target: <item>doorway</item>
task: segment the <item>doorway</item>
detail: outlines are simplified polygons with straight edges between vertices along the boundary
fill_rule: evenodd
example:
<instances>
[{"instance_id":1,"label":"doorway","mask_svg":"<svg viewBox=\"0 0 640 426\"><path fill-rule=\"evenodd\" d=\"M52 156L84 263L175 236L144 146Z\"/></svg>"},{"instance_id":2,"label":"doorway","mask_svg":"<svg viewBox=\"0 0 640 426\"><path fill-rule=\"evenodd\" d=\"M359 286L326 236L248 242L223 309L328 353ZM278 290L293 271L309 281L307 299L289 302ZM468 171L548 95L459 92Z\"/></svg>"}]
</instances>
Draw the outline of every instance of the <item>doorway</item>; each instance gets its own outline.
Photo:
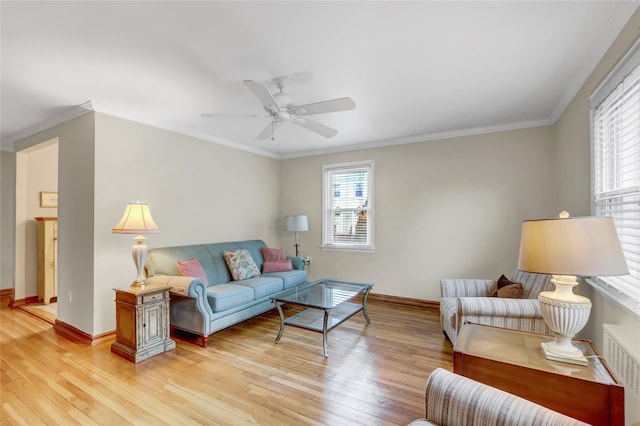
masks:
<instances>
[{"instance_id":1,"label":"doorway","mask_svg":"<svg viewBox=\"0 0 640 426\"><path fill-rule=\"evenodd\" d=\"M57 220L58 162L58 138L54 138L16 153L16 221L14 305L51 322L57 317L56 289L57 273L57 261L54 243L57 243L57 235L49 237L51 246L47 251L48 255L44 256L42 250L42 236L39 236L39 223L45 220L49 226ZM42 281L45 269L51 283L44 293ZM41 267L46 264L46 269Z\"/></svg>"}]
</instances>

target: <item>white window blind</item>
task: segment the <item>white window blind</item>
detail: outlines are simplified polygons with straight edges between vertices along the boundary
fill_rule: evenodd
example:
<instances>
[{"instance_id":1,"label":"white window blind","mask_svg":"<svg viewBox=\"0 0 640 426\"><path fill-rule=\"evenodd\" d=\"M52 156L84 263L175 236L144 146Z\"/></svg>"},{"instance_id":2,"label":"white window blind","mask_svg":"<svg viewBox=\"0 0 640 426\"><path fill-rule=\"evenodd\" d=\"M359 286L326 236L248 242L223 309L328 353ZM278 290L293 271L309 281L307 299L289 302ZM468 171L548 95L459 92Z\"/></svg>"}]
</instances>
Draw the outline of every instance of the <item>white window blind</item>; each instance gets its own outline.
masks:
<instances>
[{"instance_id":1,"label":"white window blind","mask_svg":"<svg viewBox=\"0 0 640 426\"><path fill-rule=\"evenodd\" d=\"M638 49L636 45L632 50L591 98L592 178L593 209L595 215L613 217L630 273L631 274L617 277L599 277L595 280L606 287L609 294L627 306L637 306L640 302L640 56Z\"/></svg>"},{"instance_id":2,"label":"white window blind","mask_svg":"<svg viewBox=\"0 0 640 426\"><path fill-rule=\"evenodd\" d=\"M323 239L322 248L326 249L370 251L374 249L373 240L373 160L364 162L323 165Z\"/></svg>"}]
</instances>

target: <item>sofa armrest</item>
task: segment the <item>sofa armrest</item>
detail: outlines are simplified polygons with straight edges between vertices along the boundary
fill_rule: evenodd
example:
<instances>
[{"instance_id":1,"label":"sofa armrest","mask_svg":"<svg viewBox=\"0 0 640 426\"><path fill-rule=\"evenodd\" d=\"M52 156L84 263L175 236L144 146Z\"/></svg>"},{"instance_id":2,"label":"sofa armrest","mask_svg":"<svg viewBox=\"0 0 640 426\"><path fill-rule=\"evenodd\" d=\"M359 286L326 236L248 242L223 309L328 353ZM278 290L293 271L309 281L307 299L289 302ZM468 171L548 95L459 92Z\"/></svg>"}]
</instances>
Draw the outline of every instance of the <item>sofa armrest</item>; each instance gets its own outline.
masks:
<instances>
[{"instance_id":1,"label":"sofa armrest","mask_svg":"<svg viewBox=\"0 0 640 426\"><path fill-rule=\"evenodd\" d=\"M305 266L306 266L306 262L304 258L295 256L287 256L287 259L291 259L293 267L296 270L304 270Z\"/></svg>"},{"instance_id":2,"label":"sofa armrest","mask_svg":"<svg viewBox=\"0 0 640 426\"><path fill-rule=\"evenodd\" d=\"M440 281L441 293L441 297L489 297L497 287L497 280L481 279L443 279Z\"/></svg>"},{"instance_id":3,"label":"sofa armrest","mask_svg":"<svg viewBox=\"0 0 640 426\"><path fill-rule=\"evenodd\" d=\"M518 299L491 297L460 297L458 300L458 311L460 315L477 317L481 316L500 317L529 318L543 318L540 309L540 305L537 299Z\"/></svg>"},{"instance_id":4,"label":"sofa armrest","mask_svg":"<svg viewBox=\"0 0 640 426\"><path fill-rule=\"evenodd\" d=\"M196 298L200 295L206 294L206 284L200 279L190 277L165 275L157 274L147 279L147 283L155 285L162 285L171 286L171 292L178 295L187 297Z\"/></svg>"},{"instance_id":5,"label":"sofa armrest","mask_svg":"<svg viewBox=\"0 0 640 426\"><path fill-rule=\"evenodd\" d=\"M498 424L550 426L586 425L584 423L519 397L440 368L431 373L427 381L425 394L426 412L426 420L442 426L465 425L473 426L478 425Z\"/></svg>"}]
</instances>

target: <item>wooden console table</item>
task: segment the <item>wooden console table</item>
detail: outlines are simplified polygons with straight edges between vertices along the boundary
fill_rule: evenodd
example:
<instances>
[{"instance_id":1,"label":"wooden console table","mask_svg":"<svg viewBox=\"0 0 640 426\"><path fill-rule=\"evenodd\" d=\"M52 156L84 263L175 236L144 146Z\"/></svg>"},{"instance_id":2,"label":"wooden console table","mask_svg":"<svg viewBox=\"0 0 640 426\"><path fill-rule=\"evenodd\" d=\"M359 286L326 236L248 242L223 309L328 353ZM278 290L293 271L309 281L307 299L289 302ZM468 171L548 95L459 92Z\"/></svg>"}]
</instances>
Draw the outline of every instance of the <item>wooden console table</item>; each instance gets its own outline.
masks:
<instances>
[{"instance_id":1,"label":"wooden console table","mask_svg":"<svg viewBox=\"0 0 640 426\"><path fill-rule=\"evenodd\" d=\"M595 425L624 426L624 388L609 368L592 343L587 340L574 339L573 344L582 349L589 362L588 367L547 360L541 352L540 343L553 340L552 336L469 323L464 323L454 348L454 372L505 391L582 421Z\"/></svg>"}]
</instances>

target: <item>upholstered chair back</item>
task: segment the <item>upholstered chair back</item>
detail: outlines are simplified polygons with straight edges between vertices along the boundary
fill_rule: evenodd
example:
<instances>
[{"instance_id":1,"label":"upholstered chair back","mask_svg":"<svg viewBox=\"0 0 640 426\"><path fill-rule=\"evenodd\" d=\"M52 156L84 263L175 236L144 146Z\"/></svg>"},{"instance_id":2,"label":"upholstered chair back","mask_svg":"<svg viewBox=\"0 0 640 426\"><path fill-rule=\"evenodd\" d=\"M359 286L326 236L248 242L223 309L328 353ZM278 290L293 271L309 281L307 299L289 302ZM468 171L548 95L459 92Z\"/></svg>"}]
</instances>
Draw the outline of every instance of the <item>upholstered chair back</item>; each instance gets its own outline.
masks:
<instances>
[{"instance_id":1,"label":"upholstered chair back","mask_svg":"<svg viewBox=\"0 0 640 426\"><path fill-rule=\"evenodd\" d=\"M532 273L522 271L515 269L512 280L510 281L523 283L523 290L522 299L537 299L538 294L542 291L554 291L555 285L550 280L552 275Z\"/></svg>"}]
</instances>

